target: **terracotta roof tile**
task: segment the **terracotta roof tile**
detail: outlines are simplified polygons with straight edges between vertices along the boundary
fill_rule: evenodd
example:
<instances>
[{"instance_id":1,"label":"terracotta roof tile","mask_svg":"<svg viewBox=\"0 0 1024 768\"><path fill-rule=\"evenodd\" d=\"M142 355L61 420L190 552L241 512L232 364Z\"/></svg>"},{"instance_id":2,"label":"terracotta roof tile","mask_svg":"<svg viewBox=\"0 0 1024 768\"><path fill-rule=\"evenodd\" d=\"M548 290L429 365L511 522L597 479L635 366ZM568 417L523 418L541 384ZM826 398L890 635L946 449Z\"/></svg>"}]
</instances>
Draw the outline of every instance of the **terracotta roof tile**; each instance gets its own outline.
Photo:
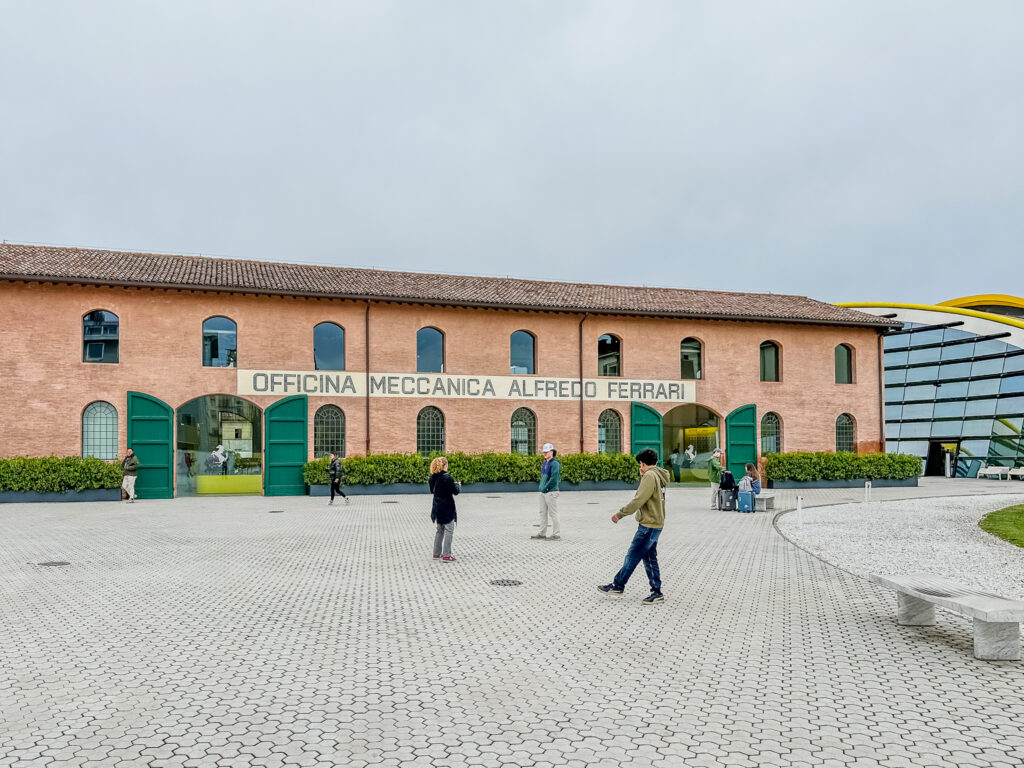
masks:
<instances>
[{"instance_id":1,"label":"terracotta roof tile","mask_svg":"<svg viewBox=\"0 0 1024 768\"><path fill-rule=\"evenodd\" d=\"M896 324L886 319L801 296L524 280L508 278L429 274L372 269L281 263L260 261L10 244L0 244L0 278L24 280L183 288L198 290L231 290L257 293L418 302L463 306L482 306L557 311L588 311L598 313L776 321L885 327Z\"/></svg>"}]
</instances>

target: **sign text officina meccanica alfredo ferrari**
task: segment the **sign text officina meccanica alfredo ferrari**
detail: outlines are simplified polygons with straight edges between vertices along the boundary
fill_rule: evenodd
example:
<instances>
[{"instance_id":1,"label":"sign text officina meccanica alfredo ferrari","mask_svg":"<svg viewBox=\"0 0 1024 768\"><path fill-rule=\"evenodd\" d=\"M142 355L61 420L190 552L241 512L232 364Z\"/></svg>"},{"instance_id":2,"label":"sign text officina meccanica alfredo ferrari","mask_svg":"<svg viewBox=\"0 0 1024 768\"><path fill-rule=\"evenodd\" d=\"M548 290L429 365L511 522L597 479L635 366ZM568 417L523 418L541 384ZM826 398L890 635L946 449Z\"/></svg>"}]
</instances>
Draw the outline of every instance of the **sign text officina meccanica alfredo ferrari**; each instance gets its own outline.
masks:
<instances>
[{"instance_id":1,"label":"sign text officina meccanica alfredo ferrari","mask_svg":"<svg viewBox=\"0 0 1024 768\"><path fill-rule=\"evenodd\" d=\"M368 383L370 397L425 398L471 398L502 400L579 400L581 385L580 379L535 377L454 375L429 373L370 373L369 382L363 372L237 370L238 395L267 395L280 397L301 394L332 397L366 397ZM694 381L615 379L600 378L582 380L582 395L585 400L663 402L687 403L696 401Z\"/></svg>"}]
</instances>

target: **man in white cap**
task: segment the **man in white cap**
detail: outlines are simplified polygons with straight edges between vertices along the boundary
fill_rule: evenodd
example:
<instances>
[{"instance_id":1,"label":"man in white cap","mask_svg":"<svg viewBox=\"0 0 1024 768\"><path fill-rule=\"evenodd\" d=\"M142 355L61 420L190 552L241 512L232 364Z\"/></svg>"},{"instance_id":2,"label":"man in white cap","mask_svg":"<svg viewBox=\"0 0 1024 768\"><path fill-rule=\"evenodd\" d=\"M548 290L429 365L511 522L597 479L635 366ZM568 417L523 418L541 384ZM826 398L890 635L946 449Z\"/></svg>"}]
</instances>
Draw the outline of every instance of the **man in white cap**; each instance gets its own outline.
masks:
<instances>
[{"instance_id":1,"label":"man in white cap","mask_svg":"<svg viewBox=\"0 0 1024 768\"><path fill-rule=\"evenodd\" d=\"M541 447L544 457L539 488L540 494L540 524L538 533L532 536L533 539L549 539L556 540L560 539L560 526L557 507L559 494L560 470L560 462L556 457L557 453L551 443L546 443ZM546 535L550 516L551 536Z\"/></svg>"}]
</instances>

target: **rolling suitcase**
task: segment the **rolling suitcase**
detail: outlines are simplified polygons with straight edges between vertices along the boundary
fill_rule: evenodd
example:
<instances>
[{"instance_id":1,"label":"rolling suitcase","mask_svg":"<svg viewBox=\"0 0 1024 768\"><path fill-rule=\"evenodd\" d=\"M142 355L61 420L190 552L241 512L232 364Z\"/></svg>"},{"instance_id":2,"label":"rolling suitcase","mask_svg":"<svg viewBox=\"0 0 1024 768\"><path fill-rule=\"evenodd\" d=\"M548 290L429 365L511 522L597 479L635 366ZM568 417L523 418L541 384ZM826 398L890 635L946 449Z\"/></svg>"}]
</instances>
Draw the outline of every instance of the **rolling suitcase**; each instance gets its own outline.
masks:
<instances>
[{"instance_id":1,"label":"rolling suitcase","mask_svg":"<svg viewBox=\"0 0 1024 768\"><path fill-rule=\"evenodd\" d=\"M721 510L732 511L736 511L736 490L719 490L719 507Z\"/></svg>"},{"instance_id":2,"label":"rolling suitcase","mask_svg":"<svg viewBox=\"0 0 1024 768\"><path fill-rule=\"evenodd\" d=\"M741 491L737 493L737 512L750 513L754 512L754 495L752 491Z\"/></svg>"}]
</instances>

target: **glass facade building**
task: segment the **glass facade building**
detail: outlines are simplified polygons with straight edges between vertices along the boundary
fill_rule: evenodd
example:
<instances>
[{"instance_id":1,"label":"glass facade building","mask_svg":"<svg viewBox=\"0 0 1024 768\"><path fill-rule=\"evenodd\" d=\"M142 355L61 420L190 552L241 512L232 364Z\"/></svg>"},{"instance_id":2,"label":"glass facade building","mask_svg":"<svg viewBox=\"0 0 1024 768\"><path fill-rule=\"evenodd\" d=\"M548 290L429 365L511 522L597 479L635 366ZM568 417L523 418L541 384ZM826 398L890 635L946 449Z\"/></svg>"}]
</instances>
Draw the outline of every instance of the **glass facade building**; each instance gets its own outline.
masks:
<instances>
[{"instance_id":1,"label":"glass facade building","mask_svg":"<svg viewBox=\"0 0 1024 768\"><path fill-rule=\"evenodd\" d=\"M924 474L975 477L983 466L1024 466L1024 324L1010 312L995 313L946 306L894 305L890 307L845 304L903 321L903 329L884 335L884 406L886 452L916 455L924 460Z\"/></svg>"}]
</instances>

